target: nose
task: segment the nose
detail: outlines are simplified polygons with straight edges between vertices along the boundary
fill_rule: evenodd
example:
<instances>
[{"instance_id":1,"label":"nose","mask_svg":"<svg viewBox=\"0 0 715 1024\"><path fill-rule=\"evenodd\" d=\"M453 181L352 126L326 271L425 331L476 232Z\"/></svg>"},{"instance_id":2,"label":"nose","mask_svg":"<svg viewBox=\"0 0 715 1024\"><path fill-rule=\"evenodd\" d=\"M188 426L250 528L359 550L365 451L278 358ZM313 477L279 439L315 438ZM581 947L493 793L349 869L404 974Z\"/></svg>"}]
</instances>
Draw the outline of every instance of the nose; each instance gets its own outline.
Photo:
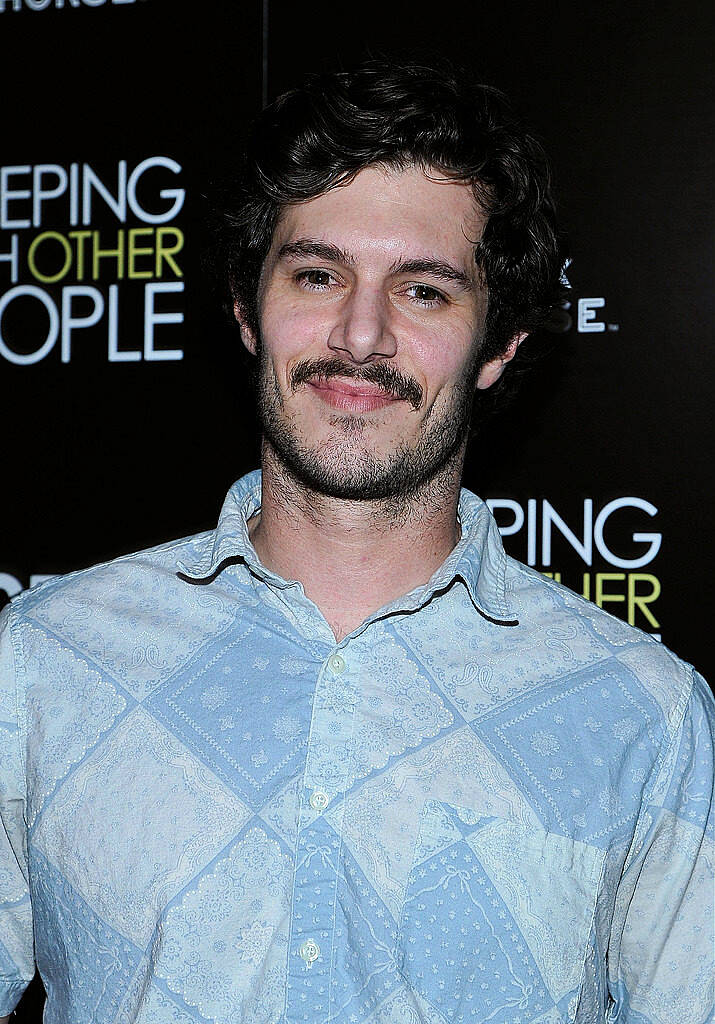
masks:
<instances>
[{"instance_id":1,"label":"nose","mask_svg":"<svg viewBox=\"0 0 715 1024\"><path fill-rule=\"evenodd\" d=\"M351 295L340 305L340 315L330 332L328 339L328 347L335 352L348 355L353 362L360 364L394 356L397 350L397 343L389 322L389 311L385 298L367 286L355 288Z\"/></svg>"}]
</instances>

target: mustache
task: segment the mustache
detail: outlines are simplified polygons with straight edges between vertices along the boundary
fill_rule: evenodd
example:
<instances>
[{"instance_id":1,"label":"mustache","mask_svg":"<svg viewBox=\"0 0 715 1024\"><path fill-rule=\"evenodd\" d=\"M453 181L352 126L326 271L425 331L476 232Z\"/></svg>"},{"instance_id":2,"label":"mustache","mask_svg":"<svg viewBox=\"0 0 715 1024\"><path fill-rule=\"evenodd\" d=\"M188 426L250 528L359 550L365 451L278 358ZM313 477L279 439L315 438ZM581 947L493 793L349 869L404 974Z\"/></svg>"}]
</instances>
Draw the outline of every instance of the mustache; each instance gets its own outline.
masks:
<instances>
[{"instance_id":1,"label":"mustache","mask_svg":"<svg viewBox=\"0 0 715 1024\"><path fill-rule=\"evenodd\" d=\"M375 363L362 367L356 367L337 358L326 358L301 361L294 366L290 375L290 384L293 391L310 379L319 379L326 380L332 377L339 377L360 380L377 385L390 394L409 403L415 410L422 404L423 390L416 380L403 374L387 363Z\"/></svg>"}]
</instances>

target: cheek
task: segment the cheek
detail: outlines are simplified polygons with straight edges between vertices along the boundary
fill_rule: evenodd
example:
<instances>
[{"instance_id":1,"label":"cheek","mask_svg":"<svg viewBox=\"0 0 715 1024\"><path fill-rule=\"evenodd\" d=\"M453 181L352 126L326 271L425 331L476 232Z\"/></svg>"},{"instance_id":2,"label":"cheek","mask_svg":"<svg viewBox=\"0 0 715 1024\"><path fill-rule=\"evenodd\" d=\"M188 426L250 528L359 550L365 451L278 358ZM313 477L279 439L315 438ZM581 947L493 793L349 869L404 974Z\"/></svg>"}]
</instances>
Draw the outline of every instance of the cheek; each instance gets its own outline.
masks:
<instances>
[{"instance_id":1,"label":"cheek","mask_svg":"<svg viewBox=\"0 0 715 1024\"><path fill-rule=\"evenodd\" d=\"M303 309L287 303L281 307L277 304L270 306L270 315L263 315L261 335L263 348L263 356L266 366L270 366L270 374L279 392L289 392L291 373L296 364L305 360L320 358L330 354L326 344L329 328L315 312L309 314Z\"/></svg>"},{"instance_id":2,"label":"cheek","mask_svg":"<svg viewBox=\"0 0 715 1024\"><path fill-rule=\"evenodd\" d=\"M326 316L314 310L308 311L300 303L273 301L265 304L262 320L262 333L264 344L271 352L278 362L298 358L313 346L324 343L329 331L329 324Z\"/></svg>"},{"instance_id":3,"label":"cheek","mask_svg":"<svg viewBox=\"0 0 715 1024\"><path fill-rule=\"evenodd\" d=\"M459 330L453 331L431 332L413 346L414 368L433 396L438 392L448 390L462 382L473 373L477 347L471 337Z\"/></svg>"}]
</instances>

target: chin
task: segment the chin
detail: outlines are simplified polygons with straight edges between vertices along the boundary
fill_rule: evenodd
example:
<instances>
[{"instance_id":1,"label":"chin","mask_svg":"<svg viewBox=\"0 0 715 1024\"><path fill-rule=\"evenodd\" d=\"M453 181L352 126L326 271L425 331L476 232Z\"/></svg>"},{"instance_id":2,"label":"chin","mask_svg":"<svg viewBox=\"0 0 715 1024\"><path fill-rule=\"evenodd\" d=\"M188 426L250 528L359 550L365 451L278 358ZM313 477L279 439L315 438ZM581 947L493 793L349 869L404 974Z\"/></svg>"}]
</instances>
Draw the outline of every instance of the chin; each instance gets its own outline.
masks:
<instances>
[{"instance_id":1,"label":"chin","mask_svg":"<svg viewBox=\"0 0 715 1024\"><path fill-rule=\"evenodd\" d=\"M376 452L364 449L357 451L342 443L333 441L313 449L300 449L282 439L277 443L270 441L280 461L292 476L304 487L325 497L351 501L388 501L409 498L436 477L456 455L450 450L443 450L438 458L425 459L424 453L402 446L381 459Z\"/></svg>"}]
</instances>

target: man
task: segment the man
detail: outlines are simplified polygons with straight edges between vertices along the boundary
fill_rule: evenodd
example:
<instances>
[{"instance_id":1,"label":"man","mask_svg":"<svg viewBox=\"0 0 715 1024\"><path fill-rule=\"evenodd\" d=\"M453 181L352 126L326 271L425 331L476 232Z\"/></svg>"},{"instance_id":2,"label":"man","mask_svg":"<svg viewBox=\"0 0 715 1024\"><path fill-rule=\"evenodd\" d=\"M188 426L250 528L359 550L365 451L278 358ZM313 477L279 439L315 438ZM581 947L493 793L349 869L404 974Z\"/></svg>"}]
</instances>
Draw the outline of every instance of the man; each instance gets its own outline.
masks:
<instances>
[{"instance_id":1,"label":"man","mask_svg":"<svg viewBox=\"0 0 715 1024\"><path fill-rule=\"evenodd\" d=\"M354 73L317 78L264 111L224 219L223 257L243 341L255 358L263 440L262 470L237 482L227 496L216 530L48 582L18 598L6 612L1 657L0 1014L13 1010L37 963L48 992L45 1021L75 1024L194 1022L389 1024L420 1022L700 1024L713 1019L713 700L701 677L656 642L504 555L496 526L481 500L459 487L470 418L508 378L520 344L559 302L561 261L543 156L498 94L440 70L370 65Z\"/></svg>"}]
</instances>

